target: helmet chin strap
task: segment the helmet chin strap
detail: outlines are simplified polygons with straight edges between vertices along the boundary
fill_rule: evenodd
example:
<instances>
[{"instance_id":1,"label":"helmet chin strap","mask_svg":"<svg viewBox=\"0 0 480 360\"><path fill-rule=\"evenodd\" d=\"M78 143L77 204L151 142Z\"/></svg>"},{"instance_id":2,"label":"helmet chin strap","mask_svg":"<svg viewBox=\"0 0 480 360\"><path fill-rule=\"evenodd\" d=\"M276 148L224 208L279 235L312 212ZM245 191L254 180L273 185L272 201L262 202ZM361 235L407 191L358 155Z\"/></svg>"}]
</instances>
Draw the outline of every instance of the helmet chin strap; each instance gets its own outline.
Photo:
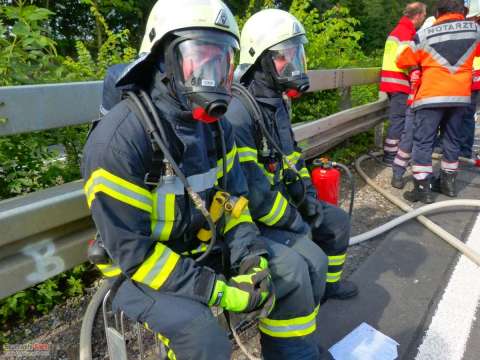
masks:
<instances>
[{"instance_id":1,"label":"helmet chin strap","mask_svg":"<svg viewBox=\"0 0 480 360\"><path fill-rule=\"evenodd\" d=\"M208 124L213 123L219 120L219 118L208 115L207 111L203 108L199 107L197 107L192 110L192 118L196 120Z\"/></svg>"}]
</instances>

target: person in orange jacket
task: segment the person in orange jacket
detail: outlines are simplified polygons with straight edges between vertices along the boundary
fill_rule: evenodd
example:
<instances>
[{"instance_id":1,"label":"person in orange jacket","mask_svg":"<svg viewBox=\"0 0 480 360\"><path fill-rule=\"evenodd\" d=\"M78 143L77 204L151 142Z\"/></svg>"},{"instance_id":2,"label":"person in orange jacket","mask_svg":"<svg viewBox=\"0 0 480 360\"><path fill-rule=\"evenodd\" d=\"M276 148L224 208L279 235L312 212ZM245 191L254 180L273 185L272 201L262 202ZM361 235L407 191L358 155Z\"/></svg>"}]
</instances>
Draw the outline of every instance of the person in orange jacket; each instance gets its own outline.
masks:
<instances>
[{"instance_id":1,"label":"person in orange jacket","mask_svg":"<svg viewBox=\"0 0 480 360\"><path fill-rule=\"evenodd\" d=\"M449 196L456 196L456 174L458 167L458 159L464 110L471 102L471 88L474 57L480 55L480 26L472 21L465 20L464 2L459 0L440 0L438 4L435 25L417 33L412 41L397 57L396 63L399 68L411 71L419 68L422 73L422 80L418 91L413 100L412 109L415 113L413 147L412 157L415 189L411 192L407 192L405 196L409 201L433 202L432 186L433 180L432 155L433 145L439 126L442 125L445 131L443 142L444 155L441 164L440 176L435 180L441 192Z\"/></svg>"},{"instance_id":2,"label":"person in orange jacket","mask_svg":"<svg viewBox=\"0 0 480 360\"><path fill-rule=\"evenodd\" d=\"M384 146L384 155L383 160L385 164L391 165L397 152L400 139L404 126L405 118L405 114L407 107L406 103L410 88L408 72L398 67L395 62L398 53L413 37L424 21L426 16L426 5L420 2L415 2L407 5L404 11L404 15L391 33L390 33L385 45L381 75L380 86L380 90L388 94L390 105L389 116L390 124Z\"/></svg>"}]
</instances>

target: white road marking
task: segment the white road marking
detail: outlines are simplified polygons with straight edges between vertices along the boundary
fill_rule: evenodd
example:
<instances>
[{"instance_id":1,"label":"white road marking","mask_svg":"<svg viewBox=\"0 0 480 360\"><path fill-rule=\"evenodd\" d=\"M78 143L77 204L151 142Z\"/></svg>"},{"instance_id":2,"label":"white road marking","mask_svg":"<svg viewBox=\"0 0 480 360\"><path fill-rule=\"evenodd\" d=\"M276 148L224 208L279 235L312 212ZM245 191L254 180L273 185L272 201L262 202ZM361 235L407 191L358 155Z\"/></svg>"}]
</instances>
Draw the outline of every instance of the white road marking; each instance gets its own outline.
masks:
<instances>
[{"instance_id":1,"label":"white road marking","mask_svg":"<svg viewBox=\"0 0 480 360\"><path fill-rule=\"evenodd\" d=\"M417 354L416 360L462 360L473 323L475 319L476 310L480 303L480 268L463 255L459 260L452 274L438 307ZM473 250L480 251L480 215L477 219L467 243Z\"/></svg>"}]
</instances>

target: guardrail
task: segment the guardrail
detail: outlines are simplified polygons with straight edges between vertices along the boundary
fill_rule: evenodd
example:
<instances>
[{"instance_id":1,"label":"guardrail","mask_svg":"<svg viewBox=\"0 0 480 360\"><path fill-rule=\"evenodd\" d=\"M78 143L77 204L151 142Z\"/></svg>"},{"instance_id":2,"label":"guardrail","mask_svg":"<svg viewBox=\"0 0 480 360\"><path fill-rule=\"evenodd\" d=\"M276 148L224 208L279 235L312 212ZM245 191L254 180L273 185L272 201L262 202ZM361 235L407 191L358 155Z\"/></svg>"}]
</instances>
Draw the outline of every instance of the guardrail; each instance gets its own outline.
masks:
<instances>
[{"instance_id":1,"label":"guardrail","mask_svg":"<svg viewBox=\"0 0 480 360\"><path fill-rule=\"evenodd\" d=\"M93 237L95 230L87 208L82 190L82 181L77 181L8 200L0 201L0 281L2 285L0 289L0 299L41 282L85 261L87 241ZM86 123L98 116L98 111L101 95L101 82L86 82L82 83L5 87L0 89L0 118L0 136L55 128ZM382 96L377 102L346 110L324 118L295 127L294 132L307 158L311 158L354 135L374 127L385 119L387 102ZM361 69L329 70L310 71L311 91L350 87L356 85L376 83L379 78L379 68Z\"/></svg>"}]
</instances>

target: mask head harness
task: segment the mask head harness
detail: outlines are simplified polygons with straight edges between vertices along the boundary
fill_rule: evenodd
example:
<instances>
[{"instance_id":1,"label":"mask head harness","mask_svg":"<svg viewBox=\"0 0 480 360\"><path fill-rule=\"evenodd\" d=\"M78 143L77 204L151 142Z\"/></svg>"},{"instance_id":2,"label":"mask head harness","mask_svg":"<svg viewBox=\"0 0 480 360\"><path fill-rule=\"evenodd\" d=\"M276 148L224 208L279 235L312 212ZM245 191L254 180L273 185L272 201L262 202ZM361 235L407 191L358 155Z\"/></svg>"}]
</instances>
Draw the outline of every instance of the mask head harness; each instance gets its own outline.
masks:
<instances>
[{"instance_id":1,"label":"mask head harness","mask_svg":"<svg viewBox=\"0 0 480 360\"><path fill-rule=\"evenodd\" d=\"M273 88L285 93L291 98L296 98L300 96L310 88L309 80L306 74L307 69L306 64L306 58L303 44L307 42L305 35L300 35L284 41L269 48L261 57L261 65L263 70L267 76L267 80Z\"/></svg>"},{"instance_id":2,"label":"mask head harness","mask_svg":"<svg viewBox=\"0 0 480 360\"><path fill-rule=\"evenodd\" d=\"M173 84L177 97L185 108L192 111L193 118L203 122L210 123L218 120L226 111L231 98L231 89L234 71L234 50L239 48L238 41L232 36L221 31L198 29L174 31L174 39L165 49L166 76Z\"/></svg>"}]
</instances>

